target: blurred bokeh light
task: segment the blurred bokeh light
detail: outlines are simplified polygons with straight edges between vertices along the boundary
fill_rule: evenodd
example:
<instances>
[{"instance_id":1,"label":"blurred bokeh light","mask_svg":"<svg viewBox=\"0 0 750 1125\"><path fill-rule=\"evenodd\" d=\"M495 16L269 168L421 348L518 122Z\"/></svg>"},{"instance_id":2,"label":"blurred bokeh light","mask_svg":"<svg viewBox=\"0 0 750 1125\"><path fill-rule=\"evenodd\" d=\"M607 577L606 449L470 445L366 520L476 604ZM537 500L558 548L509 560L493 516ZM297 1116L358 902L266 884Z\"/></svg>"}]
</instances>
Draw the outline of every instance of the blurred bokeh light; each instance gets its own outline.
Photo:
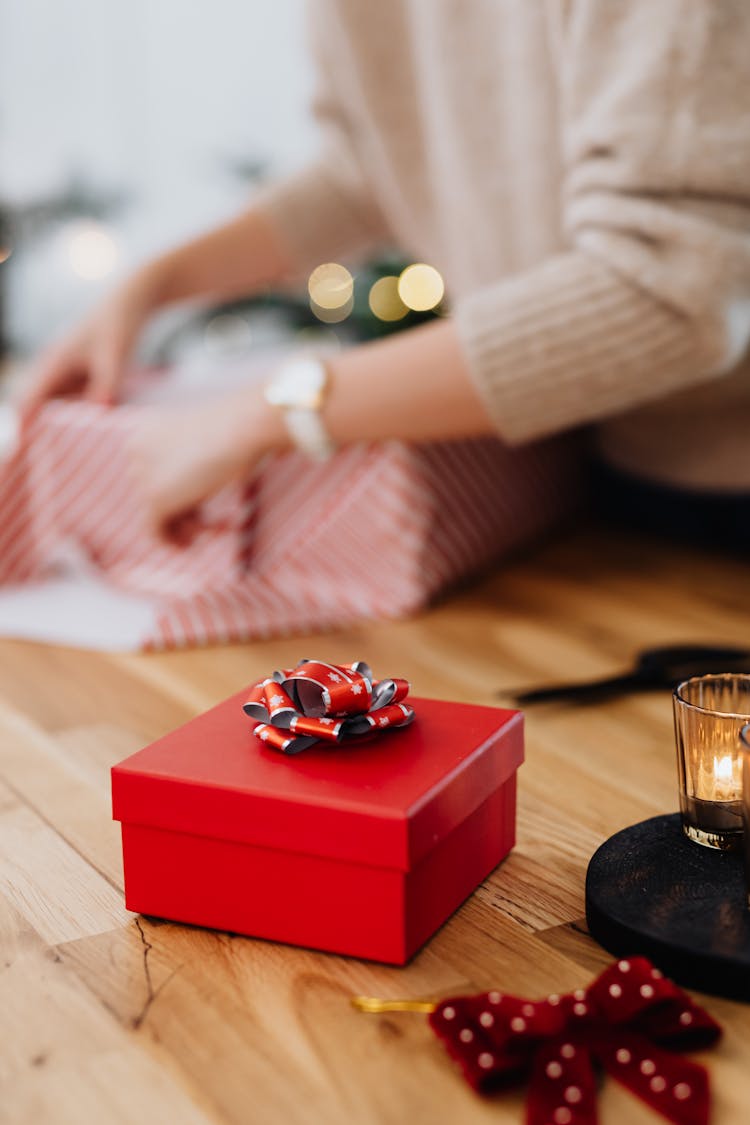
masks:
<instances>
[{"instance_id":1,"label":"blurred bokeh light","mask_svg":"<svg viewBox=\"0 0 750 1125\"><path fill-rule=\"evenodd\" d=\"M346 267L337 263L324 263L317 267L309 277L308 288L311 309L318 319L325 323L339 323L351 314L353 306L354 282L352 275Z\"/></svg>"},{"instance_id":2,"label":"blurred bokeh light","mask_svg":"<svg viewBox=\"0 0 750 1125\"><path fill-rule=\"evenodd\" d=\"M398 281L398 295L405 305L413 311L422 312L432 310L442 301L445 291L443 279L438 270L431 266L423 263L417 263L407 267L402 273Z\"/></svg>"},{"instance_id":3,"label":"blurred bokeh light","mask_svg":"<svg viewBox=\"0 0 750 1125\"><path fill-rule=\"evenodd\" d=\"M308 289L311 301L323 309L338 309L347 304L353 295L353 277L347 268L337 263L326 263L317 267L310 276L308 284Z\"/></svg>"},{"instance_id":4,"label":"blurred bokeh light","mask_svg":"<svg viewBox=\"0 0 750 1125\"><path fill-rule=\"evenodd\" d=\"M221 353L226 351L243 350L251 345L253 335L251 327L247 319L240 314L229 312L223 312L211 317L205 325L204 334L204 343L209 350Z\"/></svg>"},{"instance_id":5,"label":"blurred bokeh light","mask_svg":"<svg viewBox=\"0 0 750 1125\"><path fill-rule=\"evenodd\" d=\"M369 306L373 314L380 320L386 322L394 322L402 319L410 311L399 295L399 278L395 276L384 276L375 282L372 286L369 293Z\"/></svg>"},{"instance_id":6,"label":"blurred bokeh light","mask_svg":"<svg viewBox=\"0 0 750 1125\"><path fill-rule=\"evenodd\" d=\"M71 269L76 276L86 280L101 280L112 274L119 262L119 246L113 234L103 225L92 221L79 221L68 223L63 232L67 256Z\"/></svg>"},{"instance_id":7,"label":"blurred bokeh light","mask_svg":"<svg viewBox=\"0 0 750 1125\"><path fill-rule=\"evenodd\" d=\"M310 308L318 320L326 324L337 324L343 322L351 315L354 305L353 295L345 303L338 307L334 308L328 308L318 305L315 301L311 299L310 304Z\"/></svg>"}]
</instances>

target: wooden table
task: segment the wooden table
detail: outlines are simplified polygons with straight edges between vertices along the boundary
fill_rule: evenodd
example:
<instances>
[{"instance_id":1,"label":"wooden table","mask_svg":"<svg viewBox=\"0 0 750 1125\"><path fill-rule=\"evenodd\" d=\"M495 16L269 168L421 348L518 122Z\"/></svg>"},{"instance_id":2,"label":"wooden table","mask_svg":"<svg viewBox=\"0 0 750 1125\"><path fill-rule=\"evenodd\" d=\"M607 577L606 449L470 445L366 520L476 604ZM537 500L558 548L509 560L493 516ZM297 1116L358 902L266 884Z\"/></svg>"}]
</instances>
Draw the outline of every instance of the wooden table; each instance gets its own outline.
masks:
<instances>
[{"instance_id":1,"label":"wooden table","mask_svg":"<svg viewBox=\"0 0 750 1125\"><path fill-rule=\"evenodd\" d=\"M643 645L673 641L749 641L747 565L589 531L550 544L410 622L365 627L338 635L156 656L104 656L5 641L0 649L0 1121L35 1125L127 1122L304 1125L311 1123L519 1123L524 1119L520 1090L483 1102L467 1089L420 1015L365 1016L350 1008L353 993L410 997L497 988L533 996L585 986L610 957L587 937L582 917L585 865L599 842L623 826L677 806L669 694L643 695L590 707L539 706L528 715L527 760L520 773L519 839L515 851L404 970L131 916L123 907L119 830L110 820L109 765L261 674L311 654L334 661L365 657L379 673L410 677L415 693L492 704L501 689L566 677L585 677L619 671ZM713 1078L716 1125L742 1125L750 1119L750 1008L710 997L705 1005L727 1028L722 1045L705 1055ZM602 1125L637 1125L657 1118L610 1080L600 1096Z\"/></svg>"}]
</instances>

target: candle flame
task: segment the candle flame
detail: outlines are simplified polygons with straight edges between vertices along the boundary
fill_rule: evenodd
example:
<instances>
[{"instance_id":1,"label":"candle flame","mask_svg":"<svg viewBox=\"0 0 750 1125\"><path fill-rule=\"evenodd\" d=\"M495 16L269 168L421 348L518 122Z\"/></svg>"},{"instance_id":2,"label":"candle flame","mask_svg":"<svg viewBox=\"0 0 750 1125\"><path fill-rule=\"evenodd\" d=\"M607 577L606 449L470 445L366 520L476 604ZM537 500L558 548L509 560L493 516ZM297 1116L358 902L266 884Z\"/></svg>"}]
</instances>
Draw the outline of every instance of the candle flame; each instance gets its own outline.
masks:
<instances>
[{"instance_id":1,"label":"candle flame","mask_svg":"<svg viewBox=\"0 0 750 1125\"><path fill-rule=\"evenodd\" d=\"M733 782L733 764L731 755L727 755L720 758L714 757L714 775L717 782L725 784Z\"/></svg>"}]
</instances>

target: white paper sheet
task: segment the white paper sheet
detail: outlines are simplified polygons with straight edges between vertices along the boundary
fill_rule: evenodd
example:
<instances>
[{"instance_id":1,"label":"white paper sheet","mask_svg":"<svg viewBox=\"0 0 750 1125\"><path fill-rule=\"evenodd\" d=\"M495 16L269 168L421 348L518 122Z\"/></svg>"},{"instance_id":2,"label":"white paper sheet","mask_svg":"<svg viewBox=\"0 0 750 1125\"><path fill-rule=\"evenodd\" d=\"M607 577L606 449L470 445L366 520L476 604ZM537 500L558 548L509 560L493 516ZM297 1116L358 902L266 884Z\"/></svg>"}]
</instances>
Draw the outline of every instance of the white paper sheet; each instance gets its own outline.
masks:
<instances>
[{"instance_id":1,"label":"white paper sheet","mask_svg":"<svg viewBox=\"0 0 750 1125\"><path fill-rule=\"evenodd\" d=\"M0 635L8 637L97 650L120 651L138 651L153 627L156 614L151 600L121 592L88 574L64 576L29 585L0 587Z\"/></svg>"}]
</instances>

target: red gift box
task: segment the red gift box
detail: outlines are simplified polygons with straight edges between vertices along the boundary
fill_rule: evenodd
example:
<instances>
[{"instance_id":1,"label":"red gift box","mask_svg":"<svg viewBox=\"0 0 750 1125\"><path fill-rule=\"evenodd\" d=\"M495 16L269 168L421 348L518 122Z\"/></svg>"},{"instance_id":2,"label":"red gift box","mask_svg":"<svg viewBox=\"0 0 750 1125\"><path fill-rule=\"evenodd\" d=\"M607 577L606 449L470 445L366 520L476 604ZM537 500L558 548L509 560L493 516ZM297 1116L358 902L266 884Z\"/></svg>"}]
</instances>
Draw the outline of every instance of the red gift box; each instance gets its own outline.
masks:
<instances>
[{"instance_id":1,"label":"red gift box","mask_svg":"<svg viewBox=\"0 0 750 1125\"><path fill-rule=\"evenodd\" d=\"M516 772L523 759L523 724L520 712L428 700L413 699L416 716L411 726L340 746L317 745L290 759L267 747L252 735L255 724L242 713L243 691L112 768L113 816L122 822L126 904L133 911L289 943L403 965L509 852L515 841Z\"/></svg>"}]
</instances>

